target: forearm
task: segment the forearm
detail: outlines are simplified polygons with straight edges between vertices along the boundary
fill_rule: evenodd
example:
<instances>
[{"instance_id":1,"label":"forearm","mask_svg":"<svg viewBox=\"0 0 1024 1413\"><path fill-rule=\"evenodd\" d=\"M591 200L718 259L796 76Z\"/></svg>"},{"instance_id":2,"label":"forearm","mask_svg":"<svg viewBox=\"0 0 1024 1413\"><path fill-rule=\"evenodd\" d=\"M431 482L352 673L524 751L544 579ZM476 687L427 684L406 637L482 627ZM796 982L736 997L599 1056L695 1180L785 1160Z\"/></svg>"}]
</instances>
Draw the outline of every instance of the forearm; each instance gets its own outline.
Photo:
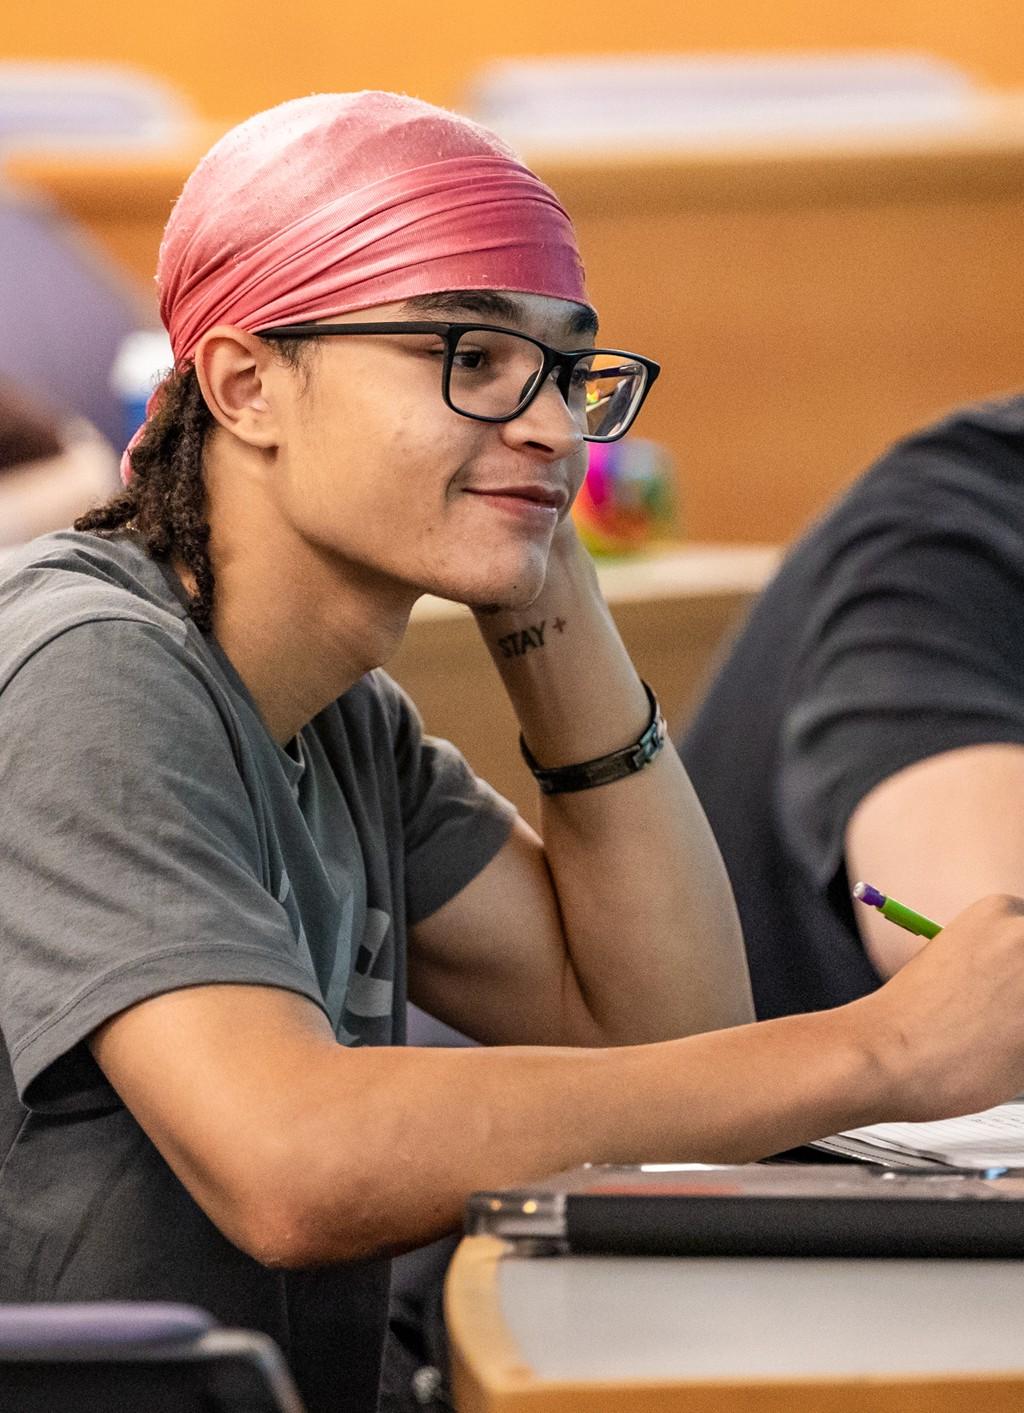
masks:
<instances>
[{"instance_id":1,"label":"forearm","mask_svg":"<svg viewBox=\"0 0 1024 1413\"><path fill-rule=\"evenodd\" d=\"M469 1192L525 1181L586 1162L672 1161L743 1162L890 1114L890 1082L849 1014L831 1011L654 1045L608 1050L523 1049L394 1051L368 1050L339 1055L322 1075L320 1105L305 1107L304 1125L295 1135L295 1148L305 1155L299 1167L307 1180L305 1207L317 1214L293 1259L314 1262L344 1259L419 1244L457 1225ZM335 1085L343 1085L346 1099L340 1106ZM339 1132L339 1109L347 1114Z\"/></svg>"},{"instance_id":2,"label":"forearm","mask_svg":"<svg viewBox=\"0 0 1024 1413\"><path fill-rule=\"evenodd\" d=\"M936 1119L985 1109L1024 1089L1024 900L993 898L974 905L951 923L885 987L842 1008L649 1045L604 1049L501 1048L459 1051L339 1047L324 1013L303 997L270 986L185 986L116 1013L91 1039L92 1051L114 1089L193 1197L228 1238L266 1264L304 1266L418 1244L455 1225L469 1192L517 1183L584 1162L745 1161L865 1122Z\"/></svg>"},{"instance_id":3,"label":"forearm","mask_svg":"<svg viewBox=\"0 0 1024 1413\"><path fill-rule=\"evenodd\" d=\"M739 926L729 883L707 821L674 750L668 746L650 766L628 778L589 790L543 797L541 831L562 918L571 963L587 1007L608 1040L622 1043L666 1038L750 1020L752 1006ZM593 569L572 534L556 539L546 591L527 611L479 616L480 628L514 706L530 751L543 766L564 765L598 757L636 740L650 717L646 696L599 591Z\"/></svg>"}]
</instances>

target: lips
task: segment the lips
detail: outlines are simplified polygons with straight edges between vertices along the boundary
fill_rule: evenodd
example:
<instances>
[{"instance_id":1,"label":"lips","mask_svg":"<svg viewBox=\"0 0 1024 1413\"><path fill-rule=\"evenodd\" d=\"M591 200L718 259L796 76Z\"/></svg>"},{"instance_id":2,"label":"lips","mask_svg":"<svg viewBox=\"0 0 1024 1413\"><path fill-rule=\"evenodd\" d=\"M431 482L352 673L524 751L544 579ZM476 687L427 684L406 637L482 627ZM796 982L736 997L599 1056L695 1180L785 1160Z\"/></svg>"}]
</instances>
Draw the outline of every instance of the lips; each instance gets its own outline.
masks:
<instances>
[{"instance_id":1,"label":"lips","mask_svg":"<svg viewBox=\"0 0 1024 1413\"><path fill-rule=\"evenodd\" d=\"M550 509L561 513L568 505L570 499L564 487L533 483L525 484L486 486L477 486L466 488L466 494L522 501L544 509Z\"/></svg>"}]
</instances>

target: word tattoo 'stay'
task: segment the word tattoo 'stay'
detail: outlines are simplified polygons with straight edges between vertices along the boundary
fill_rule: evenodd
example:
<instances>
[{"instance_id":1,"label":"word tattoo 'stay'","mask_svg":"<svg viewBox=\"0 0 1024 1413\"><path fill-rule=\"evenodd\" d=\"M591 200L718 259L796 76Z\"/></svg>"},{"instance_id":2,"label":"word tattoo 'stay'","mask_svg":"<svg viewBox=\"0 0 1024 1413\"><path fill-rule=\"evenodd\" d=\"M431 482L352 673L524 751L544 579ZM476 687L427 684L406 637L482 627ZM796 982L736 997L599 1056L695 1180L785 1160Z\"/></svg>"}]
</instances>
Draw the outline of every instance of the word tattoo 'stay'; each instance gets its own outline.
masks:
<instances>
[{"instance_id":1,"label":"word tattoo 'stay'","mask_svg":"<svg viewBox=\"0 0 1024 1413\"><path fill-rule=\"evenodd\" d=\"M548 620L543 620L538 623L506 635L498 640L497 644L503 656L508 658L522 656L532 649L545 647L545 632ZM551 627L560 634L564 631L567 621L559 617L551 622Z\"/></svg>"}]
</instances>

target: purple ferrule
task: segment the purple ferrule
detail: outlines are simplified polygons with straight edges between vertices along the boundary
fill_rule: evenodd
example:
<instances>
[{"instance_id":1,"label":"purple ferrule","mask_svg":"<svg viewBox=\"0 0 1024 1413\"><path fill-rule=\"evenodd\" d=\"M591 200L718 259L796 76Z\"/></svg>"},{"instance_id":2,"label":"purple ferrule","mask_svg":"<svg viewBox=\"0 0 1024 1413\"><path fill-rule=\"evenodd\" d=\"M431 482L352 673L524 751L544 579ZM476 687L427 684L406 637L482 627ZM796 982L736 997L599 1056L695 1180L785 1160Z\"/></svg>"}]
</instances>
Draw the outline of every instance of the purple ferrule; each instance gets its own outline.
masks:
<instances>
[{"instance_id":1,"label":"purple ferrule","mask_svg":"<svg viewBox=\"0 0 1024 1413\"><path fill-rule=\"evenodd\" d=\"M856 898L864 904L878 908L882 908L887 900L886 896L880 892L870 884L861 882L856 884L853 891Z\"/></svg>"}]
</instances>

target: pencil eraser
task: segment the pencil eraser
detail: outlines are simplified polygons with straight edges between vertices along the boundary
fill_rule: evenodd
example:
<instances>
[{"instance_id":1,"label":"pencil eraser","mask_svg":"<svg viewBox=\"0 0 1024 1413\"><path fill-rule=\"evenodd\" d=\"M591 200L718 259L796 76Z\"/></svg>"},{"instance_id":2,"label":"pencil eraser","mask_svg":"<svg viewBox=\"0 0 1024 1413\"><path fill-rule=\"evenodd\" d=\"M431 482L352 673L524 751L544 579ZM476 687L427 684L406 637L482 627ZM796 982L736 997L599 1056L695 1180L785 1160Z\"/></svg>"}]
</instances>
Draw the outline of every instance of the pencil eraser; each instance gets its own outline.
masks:
<instances>
[{"instance_id":1,"label":"pencil eraser","mask_svg":"<svg viewBox=\"0 0 1024 1413\"><path fill-rule=\"evenodd\" d=\"M886 896L871 885L865 882L857 882L853 889L853 896L860 901L870 906L881 908L886 901Z\"/></svg>"}]
</instances>

